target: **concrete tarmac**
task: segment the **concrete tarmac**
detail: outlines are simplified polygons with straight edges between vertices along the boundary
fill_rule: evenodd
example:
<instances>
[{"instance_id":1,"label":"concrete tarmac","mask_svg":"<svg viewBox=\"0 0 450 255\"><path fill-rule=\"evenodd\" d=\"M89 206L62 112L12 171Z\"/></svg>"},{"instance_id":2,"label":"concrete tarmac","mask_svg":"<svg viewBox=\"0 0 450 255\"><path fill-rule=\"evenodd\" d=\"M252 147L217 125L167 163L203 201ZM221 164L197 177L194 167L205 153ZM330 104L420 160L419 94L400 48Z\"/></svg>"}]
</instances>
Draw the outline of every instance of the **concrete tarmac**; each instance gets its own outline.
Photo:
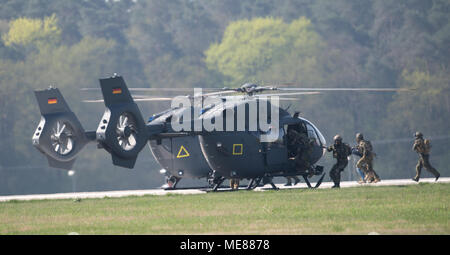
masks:
<instances>
[{"instance_id":1,"label":"concrete tarmac","mask_svg":"<svg viewBox=\"0 0 450 255\"><path fill-rule=\"evenodd\" d=\"M16 200L18 201L37 200L68 199L78 199L114 197L140 196L149 195L157 195L178 194L187 195L208 193L206 188L204 189L189 189L167 190L160 189L138 190L107 191L93 192L60 193L52 194L15 195L5 196L0 196L0 202L4 202ZM375 184L359 184L355 181L345 181L341 182L341 188L368 186L387 186L410 185L417 185L417 183L410 179L397 179L393 180L383 180ZM446 183L450 183L450 177L442 177L436 182L434 182L435 178L424 178L420 179L420 183ZM302 182L294 186L284 186L284 184L276 184L277 187L281 189L292 189L307 188L306 183ZM319 188L321 189L326 188L331 188L334 184L331 182L323 182ZM263 191L270 190L270 184L263 187L258 187L253 191ZM221 188L217 191L229 191L229 188ZM315 186L315 182L311 182L311 186ZM245 187L241 187L240 189L245 189Z\"/></svg>"}]
</instances>

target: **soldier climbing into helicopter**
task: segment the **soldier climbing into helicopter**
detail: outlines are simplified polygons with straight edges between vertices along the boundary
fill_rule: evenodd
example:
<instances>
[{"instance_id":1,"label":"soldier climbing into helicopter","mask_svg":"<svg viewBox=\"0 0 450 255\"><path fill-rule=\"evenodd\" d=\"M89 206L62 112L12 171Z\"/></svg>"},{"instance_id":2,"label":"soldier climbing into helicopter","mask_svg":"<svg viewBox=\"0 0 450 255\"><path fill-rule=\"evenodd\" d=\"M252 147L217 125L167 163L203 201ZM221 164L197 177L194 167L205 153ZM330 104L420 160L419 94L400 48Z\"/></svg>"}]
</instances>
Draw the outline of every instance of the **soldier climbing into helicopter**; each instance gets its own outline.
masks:
<instances>
[{"instance_id":1,"label":"soldier climbing into helicopter","mask_svg":"<svg viewBox=\"0 0 450 255\"><path fill-rule=\"evenodd\" d=\"M289 156L294 158L296 166L296 171L298 172L305 171L310 177L315 174L311 167L310 160L311 148L312 148L310 139L308 137L306 129L303 125L298 125L296 131L293 127L289 127L287 136L288 138L288 146Z\"/></svg>"},{"instance_id":2,"label":"soldier climbing into helicopter","mask_svg":"<svg viewBox=\"0 0 450 255\"><path fill-rule=\"evenodd\" d=\"M418 182L421 174L422 167L423 167L435 176L435 181L439 180L440 174L434 167L433 168L429 162L429 156L431 148L430 142L429 139L425 139L423 138L423 134L420 132L416 132L415 135L415 140L412 149L418 153L419 155L419 160L416 166L416 176L412 179L417 182Z\"/></svg>"},{"instance_id":3,"label":"soldier climbing into helicopter","mask_svg":"<svg viewBox=\"0 0 450 255\"><path fill-rule=\"evenodd\" d=\"M330 177L334 183L334 186L331 188L340 188L340 184L341 172L345 169L348 164L348 158L351 154L351 148L348 144L344 143L343 144L342 138L338 133L334 138L334 144L328 147L327 150L329 152L333 152L333 157L337 159L337 162L333 166L329 173Z\"/></svg>"}]
</instances>

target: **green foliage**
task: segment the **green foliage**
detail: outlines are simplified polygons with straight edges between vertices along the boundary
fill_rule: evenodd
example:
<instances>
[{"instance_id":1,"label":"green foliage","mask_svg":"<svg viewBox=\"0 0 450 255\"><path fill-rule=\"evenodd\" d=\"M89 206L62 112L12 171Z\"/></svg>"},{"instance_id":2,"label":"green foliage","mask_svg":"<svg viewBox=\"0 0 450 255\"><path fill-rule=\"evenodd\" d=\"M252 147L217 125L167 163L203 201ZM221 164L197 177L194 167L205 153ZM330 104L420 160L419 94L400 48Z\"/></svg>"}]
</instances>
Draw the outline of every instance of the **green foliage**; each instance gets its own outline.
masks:
<instances>
[{"instance_id":1,"label":"green foliage","mask_svg":"<svg viewBox=\"0 0 450 255\"><path fill-rule=\"evenodd\" d=\"M449 122L444 118L439 118L439 116L446 116L450 110L450 76L448 72L444 70L440 70L432 74L430 72L417 70L413 71L409 71L406 69L402 71L401 80L402 87L408 88L413 90L411 93L398 95L395 101L391 103L390 110L391 114L389 120L393 122L392 124L396 125L400 124L403 130L407 130L411 133L417 130L432 130L437 134L445 134L450 128Z\"/></svg>"},{"instance_id":2,"label":"green foliage","mask_svg":"<svg viewBox=\"0 0 450 255\"><path fill-rule=\"evenodd\" d=\"M33 47L40 48L44 46L51 45L55 45L59 42L60 38L61 31L57 24L57 19L54 14L41 20L41 19L20 18L10 21L10 27L9 32L2 37L6 46L17 47Z\"/></svg>"},{"instance_id":3,"label":"green foliage","mask_svg":"<svg viewBox=\"0 0 450 255\"><path fill-rule=\"evenodd\" d=\"M310 20L303 17L288 24L277 18L256 18L252 20L241 20L230 23L224 33L221 43L212 44L210 48L205 52L206 58L206 62L209 68L220 72L227 76L231 77L235 86L249 80L260 80L261 74L274 65L284 63L288 57L294 58L300 66L312 67L316 66L315 58L318 54L322 43L317 33L312 30Z\"/></svg>"}]
</instances>

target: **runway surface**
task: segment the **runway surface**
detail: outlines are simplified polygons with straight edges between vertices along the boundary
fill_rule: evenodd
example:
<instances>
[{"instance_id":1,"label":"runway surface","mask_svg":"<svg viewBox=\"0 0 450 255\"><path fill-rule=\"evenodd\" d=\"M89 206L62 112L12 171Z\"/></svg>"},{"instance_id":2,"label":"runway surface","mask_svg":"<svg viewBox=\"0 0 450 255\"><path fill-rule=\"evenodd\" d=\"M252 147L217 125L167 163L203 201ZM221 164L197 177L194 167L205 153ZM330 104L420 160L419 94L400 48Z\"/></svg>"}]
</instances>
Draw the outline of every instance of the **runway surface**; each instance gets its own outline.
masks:
<instances>
[{"instance_id":1,"label":"runway surface","mask_svg":"<svg viewBox=\"0 0 450 255\"><path fill-rule=\"evenodd\" d=\"M147 190L134 190L112 191L90 192L65 193L47 194L21 195L0 196L0 202L5 202L15 200L22 201L33 200L56 199L84 199L89 198L122 197L133 196L156 195L179 194L186 195L207 193L207 189L184 189L174 190L152 189ZM341 188L368 186L386 186L409 185L416 185L418 184L410 179L397 179L393 180L383 180L375 184L359 184L355 181L347 181L341 182ZM450 177L442 177L436 182L434 180L434 178L422 178L419 183L450 183ZM303 181L294 186L285 187L284 184L276 184L277 187L281 189L292 189L307 188L307 185ZM333 187L333 182L323 182L319 188L321 189ZM256 188L254 191L261 191L270 190L270 185ZM219 191L226 191L231 189L225 188L220 188ZM311 183L313 187L316 183ZM243 186L239 189L245 189Z\"/></svg>"}]
</instances>

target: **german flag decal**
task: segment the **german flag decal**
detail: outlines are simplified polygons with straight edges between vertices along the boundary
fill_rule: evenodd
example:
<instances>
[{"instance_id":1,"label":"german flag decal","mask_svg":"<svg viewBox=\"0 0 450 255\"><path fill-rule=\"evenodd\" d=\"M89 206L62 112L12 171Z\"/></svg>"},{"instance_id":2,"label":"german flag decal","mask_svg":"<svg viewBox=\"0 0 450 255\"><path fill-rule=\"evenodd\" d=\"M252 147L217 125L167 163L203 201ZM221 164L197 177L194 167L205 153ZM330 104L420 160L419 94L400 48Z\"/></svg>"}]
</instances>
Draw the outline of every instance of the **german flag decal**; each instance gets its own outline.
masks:
<instances>
[{"instance_id":1,"label":"german flag decal","mask_svg":"<svg viewBox=\"0 0 450 255\"><path fill-rule=\"evenodd\" d=\"M48 104L56 104L57 102L57 98L49 98L48 100Z\"/></svg>"},{"instance_id":2,"label":"german flag decal","mask_svg":"<svg viewBox=\"0 0 450 255\"><path fill-rule=\"evenodd\" d=\"M115 94L121 94L122 93L122 89L120 88L113 88L112 93Z\"/></svg>"}]
</instances>

